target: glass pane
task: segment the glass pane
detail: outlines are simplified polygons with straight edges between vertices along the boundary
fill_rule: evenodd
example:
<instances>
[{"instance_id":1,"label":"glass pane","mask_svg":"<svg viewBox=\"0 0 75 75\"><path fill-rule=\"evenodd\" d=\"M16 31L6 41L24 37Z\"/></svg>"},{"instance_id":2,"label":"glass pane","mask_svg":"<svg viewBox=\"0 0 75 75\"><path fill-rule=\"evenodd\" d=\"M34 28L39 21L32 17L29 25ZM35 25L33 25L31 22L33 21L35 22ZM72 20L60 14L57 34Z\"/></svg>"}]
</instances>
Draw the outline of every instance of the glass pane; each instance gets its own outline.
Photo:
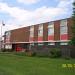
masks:
<instances>
[{"instance_id":1,"label":"glass pane","mask_svg":"<svg viewBox=\"0 0 75 75\"><path fill-rule=\"evenodd\" d=\"M61 42L60 45L68 45L68 43L66 42Z\"/></svg>"},{"instance_id":2,"label":"glass pane","mask_svg":"<svg viewBox=\"0 0 75 75\"><path fill-rule=\"evenodd\" d=\"M55 43L53 42L48 42L48 45L55 45Z\"/></svg>"},{"instance_id":3,"label":"glass pane","mask_svg":"<svg viewBox=\"0 0 75 75\"><path fill-rule=\"evenodd\" d=\"M66 26L61 26L60 29L60 34L67 34L67 30L68 31Z\"/></svg>"}]
</instances>

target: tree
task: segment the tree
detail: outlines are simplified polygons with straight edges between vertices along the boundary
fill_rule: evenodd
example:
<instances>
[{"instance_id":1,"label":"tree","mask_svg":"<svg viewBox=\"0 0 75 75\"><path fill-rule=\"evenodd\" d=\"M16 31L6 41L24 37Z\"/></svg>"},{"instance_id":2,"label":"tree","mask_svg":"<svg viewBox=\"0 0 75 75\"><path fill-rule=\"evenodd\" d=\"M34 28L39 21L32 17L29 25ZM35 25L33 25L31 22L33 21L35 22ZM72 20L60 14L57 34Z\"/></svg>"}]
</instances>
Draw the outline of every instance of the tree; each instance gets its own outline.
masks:
<instances>
[{"instance_id":1,"label":"tree","mask_svg":"<svg viewBox=\"0 0 75 75\"><path fill-rule=\"evenodd\" d=\"M75 0L73 3L73 10L72 19L73 23L72 28L72 38L70 42L71 45L75 45Z\"/></svg>"}]
</instances>

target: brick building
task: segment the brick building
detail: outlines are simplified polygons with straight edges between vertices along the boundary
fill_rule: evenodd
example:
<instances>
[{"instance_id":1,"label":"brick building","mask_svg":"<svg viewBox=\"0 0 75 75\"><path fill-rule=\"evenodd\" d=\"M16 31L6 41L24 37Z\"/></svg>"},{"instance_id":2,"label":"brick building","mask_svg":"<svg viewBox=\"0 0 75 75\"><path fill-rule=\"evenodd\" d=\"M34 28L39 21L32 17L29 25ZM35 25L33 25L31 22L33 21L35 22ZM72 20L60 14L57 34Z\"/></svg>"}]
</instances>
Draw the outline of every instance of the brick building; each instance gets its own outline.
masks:
<instances>
[{"instance_id":1,"label":"brick building","mask_svg":"<svg viewBox=\"0 0 75 75\"><path fill-rule=\"evenodd\" d=\"M10 49L12 49L16 51L24 51L29 50L38 51L47 52L48 50L49 49L54 47L68 46L68 42L69 42L72 36L71 25L72 27L72 22L71 18L66 18L68 19L63 19L49 22L38 24L30 26L17 29L12 30L10 31L6 31L5 34L5 41L4 45L5 43L5 48ZM66 49L68 47L64 48Z\"/></svg>"}]
</instances>

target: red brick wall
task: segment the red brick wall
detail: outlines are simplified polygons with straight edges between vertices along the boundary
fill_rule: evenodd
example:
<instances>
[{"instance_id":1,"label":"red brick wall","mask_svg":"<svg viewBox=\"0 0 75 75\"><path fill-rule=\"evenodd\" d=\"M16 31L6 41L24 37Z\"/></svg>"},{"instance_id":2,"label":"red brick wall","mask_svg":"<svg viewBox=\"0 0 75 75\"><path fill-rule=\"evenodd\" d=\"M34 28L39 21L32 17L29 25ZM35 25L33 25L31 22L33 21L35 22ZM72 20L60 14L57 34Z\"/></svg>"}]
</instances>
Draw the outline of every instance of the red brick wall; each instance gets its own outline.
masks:
<instances>
[{"instance_id":1,"label":"red brick wall","mask_svg":"<svg viewBox=\"0 0 75 75\"><path fill-rule=\"evenodd\" d=\"M34 25L34 41L38 41L38 25Z\"/></svg>"},{"instance_id":2,"label":"red brick wall","mask_svg":"<svg viewBox=\"0 0 75 75\"><path fill-rule=\"evenodd\" d=\"M26 27L17 29L11 31L11 36L10 41L13 42L28 42L29 40L29 27Z\"/></svg>"},{"instance_id":3,"label":"red brick wall","mask_svg":"<svg viewBox=\"0 0 75 75\"><path fill-rule=\"evenodd\" d=\"M56 21L54 23L54 40L60 40L60 20Z\"/></svg>"},{"instance_id":4,"label":"red brick wall","mask_svg":"<svg viewBox=\"0 0 75 75\"><path fill-rule=\"evenodd\" d=\"M29 27L25 27L17 29L11 31L11 35L10 40L12 42L29 42L30 32L30 27L28 26ZM60 20L56 20L58 21L54 21L54 29L55 27L54 32L54 39L55 41L60 40ZM48 41L48 21L47 23L43 23L43 38L42 36L43 40L41 41ZM72 25L72 21L69 17L68 22L68 39L71 39L72 35L71 27ZM38 26L40 25L34 25L34 36L33 39L32 37L33 41L38 41Z\"/></svg>"},{"instance_id":5,"label":"red brick wall","mask_svg":"<svg viewBox=\"0 0 75 75\"><path fill-rule=\"evenodd\" d=\"M43 40L44 41L48 41L48 23L44 23L43 26L43 37L44 35Z\"/></svg>"},{"instance_id":6,"label":"red brick wall","mask_svg":"<svg viewBox=\"0 0 75 75\"><path fill-rule=\"evenodd\" d=\"M67 19L68 31L68 39L70 40L72 37L72 28L71 30L72 26L72 19L70 18L68 19Z\"/></svg>"}]
</instances>

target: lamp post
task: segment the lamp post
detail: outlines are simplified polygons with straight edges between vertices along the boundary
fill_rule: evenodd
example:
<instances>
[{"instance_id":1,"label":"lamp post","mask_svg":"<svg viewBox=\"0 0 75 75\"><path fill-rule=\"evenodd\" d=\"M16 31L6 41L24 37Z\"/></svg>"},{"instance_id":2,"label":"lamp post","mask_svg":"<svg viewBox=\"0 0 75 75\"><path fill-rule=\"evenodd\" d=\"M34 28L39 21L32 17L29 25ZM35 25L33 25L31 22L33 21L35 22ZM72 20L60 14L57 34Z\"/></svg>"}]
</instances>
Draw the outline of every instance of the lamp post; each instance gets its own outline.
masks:
<instances>
[{"instance_id":1,"label":"lamp post","mask_svg":"<svg viewBox=\"0 0 75 75\"><path fill-rule=\"evenodd\" d=\"M2 27L5 26L4 22L2 20L1 29L1 51L2 49L3 44L2 37Z\"/></svg>"}]
</instances>

